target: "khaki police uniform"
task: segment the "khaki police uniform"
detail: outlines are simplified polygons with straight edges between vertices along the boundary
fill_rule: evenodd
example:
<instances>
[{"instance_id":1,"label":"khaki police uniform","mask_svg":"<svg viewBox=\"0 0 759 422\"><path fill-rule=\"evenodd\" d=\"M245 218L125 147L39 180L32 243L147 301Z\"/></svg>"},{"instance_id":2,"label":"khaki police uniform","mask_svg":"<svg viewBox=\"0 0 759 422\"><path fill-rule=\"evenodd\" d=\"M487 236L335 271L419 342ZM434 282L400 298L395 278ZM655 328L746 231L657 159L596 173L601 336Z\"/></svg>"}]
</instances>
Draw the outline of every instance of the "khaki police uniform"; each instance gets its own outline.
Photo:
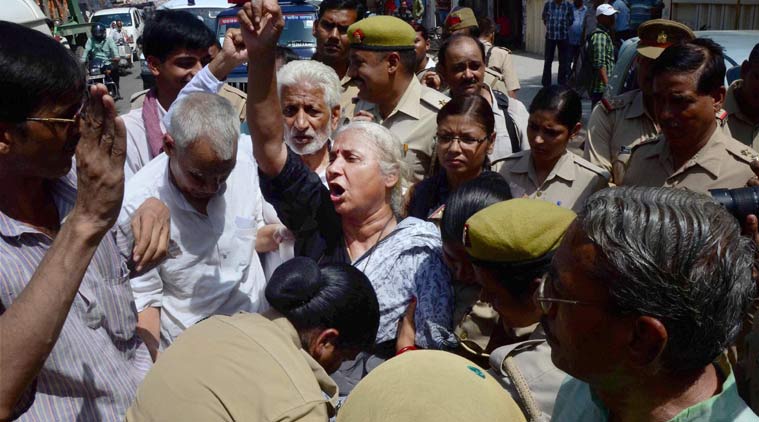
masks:
<instances>
[{"instance_id":1,"label":"khaki police uniform","mask_svg":"<svg viewBox=\"0 0 759 422\"><path fill-rule=\"evenodd\" d=\"M565 208L579 211L588 197L595 192L607 187L610 176L607 171L568 151L559 159L543 183L539 185L530 149L513 154L504 159L500 172L509 184L513 198L526 197L545 200Z\"/></svg>"},{"instance_id":2,"label":"khaki police uniform","mask_svg":"<svg viewBox=\"0 0 759 422\"><path fill-rule=\"evenodd\" d=\"M503 47L495 46L488 42L483 42L485 48L487 67L494 70L502 75L506 86L509 91L520 89L519 79L513 64L511 51Z\"/></svg>"},{"instance_id":3,"label":"khaki police uniform","mask_svg":"<svg viewBox=\"0 0 759 422\"><path fill-rule=\"evenodd\" d=\"M759 123L754 123L742 112L735 96L735 92L742 84L743 80L735 80L728 89L724 105L724 109L728 113L727 122L723 127L727 129L729 134L735 139L746 145L751 146L754 150L758 150L759 146Z\"/></svg>"},{"instance_id":4,"label":"khaki police uniform","mask_svg":"<svg viewBox=\"0 0 759 422\"><path fill-rule=\"evenodd\" d=\"M361 100L356 104L355 113L362 110L367 111L373 115L374 121L383 125L398 137L404 145L405 158L413 173L415 182L423 180L429 173L432 161L435 155L433 141L437 128L436 117L439 110L449 101L448 97L437 91L422 85L416 78L412 78L407 88L395 108L387 117L383 119L376 104L371 103Z\"/></svg>"},{"instance_id":5,"label":"khaki police uniform","mask_svg":"<svg viewBox=\"0 0 759 422\"><path fill-rule=\"evenodd\" d=\"M126 421L208 421L221 420L304 421L323 422L333 415L338 393L337 387L321 366L303 348L297 331L285 317L275 311L268 311L263 314L239 313L232 316L214 316L186 330L171 347L166 350L149 372L138 390L135 401L126 416Z\"/></svg>"},{"instance_id":6,"label":"khaki police uniform","mask_svg":"<svg viewBox=\"0 0 759 422\"><path fill-rule=\"evenodd\" d=\"M433 138L436 133L437 126L436 119L437 113L447 102L449 98L435 90L422 85L416 77L412 76L409 83L394 109L385 117L381 116L378 105L361 100L357 103L353 114L347 116L353 116L363 110L373 115L373 121L383 125L400 138L404 148L405 159L413 173L413 182L421 181L429 174L434 156ZM416 32L408 23L391 16L374 16L360 20L348 27L348 37L351 49L379 52L396 51L413 51Z\"/></svg>"},{"instance_id":7,"label":"khaki police uniform","mask_svg":"<svg viewBox=\"0 0 759 422\"><path fill-rule=\"evenodd\" d=\"M503 75L495 70L489 68L485 68L483 82L494 90L497 90L507 94L511 89L508 87Z\"/></svg>"},{"instance_id":8,"label":"khaki police uniform","mask_svg":"<svg viewBox=\"0 0 759 422\"><path fill-rule=\"evenodd\" d=\"M679 168L675 169L673 160L667 140L663 134L652 140L633 147L622 184L627 185L682 188L704 193L710 189L721 188L735 188L744 187L749 179L755 176L749 165L759 154L752 149L730 137L717 127L706 144L698 153Z\"/></svg>"},{"instance_id":9,"label":"khaki police uniform","mask_svg":"<svg viewBox=\"0 0 759 422\"><path fill-rule=\"evenodd\" d=\"M622 148L630 148L636 144L657 137L660 131L651 114L645 109L642 90L633 90L599 103L594 109L589 119L587 135L584 146L583 158L607 171L612 172L612 165L616 160Z\"/></svg>"},{"instance_id":10,"label":"khaki police uniform","mask_svg":"<svg viewBox=\"0 0 759 422\"><path fill-rule=\"evenodd\" d=\"M547 341L543 327L537 324L527 340L518 342L497 348L490 355L490 368L488 372L496 378L518 404L529 421L550 420L553 411L554 403L560 387L567 375L553 364L551 357L551 349Z\"/></svg>"},{"instance_id":11,"label":"khaki police uniform","mask_svg":"<svg viewBox=\"0 0 759 422\"><path fill-rule=\"evenodd\" d=\"M340 100L341 112L341 116L353 116L355 110L355 106L359 89L352 82L351 78L346 75L341 79L341 95Z\"/></svg>"},{"instance_id":12,"label":"khaki police uniform","mask_svg":"<svg viewBox=\"0 0 759 422\"><path fill-rule=\"evenodd\" d=\"M244 92L227 84L224 84L218 94L219 95L229 100L233 107L239 114L240 122L244 122L247 118L246 113L247 94ZM141 108L148 90L144 90L136 93L130 98L130 107L132 110Z\"/></svg>"}]
</instances>

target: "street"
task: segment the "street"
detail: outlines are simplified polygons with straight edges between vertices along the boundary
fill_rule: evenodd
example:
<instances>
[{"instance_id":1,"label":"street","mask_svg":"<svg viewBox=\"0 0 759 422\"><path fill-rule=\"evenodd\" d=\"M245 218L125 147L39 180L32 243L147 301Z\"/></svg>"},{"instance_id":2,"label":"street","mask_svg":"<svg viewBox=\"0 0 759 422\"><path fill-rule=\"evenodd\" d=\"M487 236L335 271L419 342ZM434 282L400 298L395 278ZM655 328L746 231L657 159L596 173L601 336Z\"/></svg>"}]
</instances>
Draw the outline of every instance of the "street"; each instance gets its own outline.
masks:
<instances>
[{"instance_id":1,"label":"street","mask_svg":"<svg viewBox=\"0 0 759 422\"><path fill-rule=\"evenodd\" d=\"M131 73L120 77L120 92L123 99L116 102L117 111L120 115L128 113L130 110L130 99L133 94L143 90L142 86L143 86L140 76L140 63L136 61L130 71Z\"/></svg>"}]
</instances>

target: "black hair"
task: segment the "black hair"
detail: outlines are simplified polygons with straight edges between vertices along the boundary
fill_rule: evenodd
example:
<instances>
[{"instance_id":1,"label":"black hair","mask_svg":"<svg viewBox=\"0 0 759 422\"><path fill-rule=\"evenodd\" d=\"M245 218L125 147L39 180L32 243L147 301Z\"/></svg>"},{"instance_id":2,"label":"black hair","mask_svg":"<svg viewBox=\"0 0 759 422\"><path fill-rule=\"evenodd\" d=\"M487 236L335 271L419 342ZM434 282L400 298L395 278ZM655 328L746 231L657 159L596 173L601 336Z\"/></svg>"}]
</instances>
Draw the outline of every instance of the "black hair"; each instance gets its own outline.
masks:
<instances>
[{"instance_id":1,"label":"black hair","mask_svg":"<svg viewBox=\"0 0 759 422\"><path fill-rule=\"evenodd\" d=\"M484 171L477 177L462 184L458 189L451 193L446 202L440 227L442 240L446 242L453 242L462 243L463 232L466 221L477 212L493 204L513 198L508 184L500 173Z\"/></svg>"},{"instance_id":2,"label":"black hair","mask_svg":"<svg viewBox=\"0 0 759 422\"><path fill-rule=\"evenodd\" d=\"M479 260L470 257L472 264L492 271L498 279L503 287L514 297L521 298L528 292L531 284L536 278L540 278L549 272L552 259L556 251L552 251L536 259L525 262L510 263L494 262Z\"/></svg>"},{"instance_id":3,"label":"black hair","mask_svg":"<svg viewBox=\"0 0 759 422\"><path fill-rule=\"evenodd\" d=\"M475 37L475 36L463 34L455 34L445 39L445 40L442 44L438 53L438 66L441 66L442 69L445 69L446 61L446 54L449 47L453 44L460 42L464 40L469 39L475 42L478 46L481 52L481 56L484 67L485 63L485 49L484 44Z\"/></svg>"},{"instance_id":4,"label":"black hair","mask_svg":"<svg viewBox=\"0 0 759 422\"><path fill-rule=\"evenodd\" d=\"M414 75L416 68L417 64L416 57L416 53L414 49L405 49L407 50L387 51L372 51L380 57L380 60L384 60L388 57L390 53L395 52L399 55L399 60L403 68L403 72L407 75Z\"/></svg>"},{"instance_id":5,"label":"black hair","mask_svg":"<svg viewBox=\"0 0 759 422\"><path fill-rule=\"evenodd\" d=\"M429 33L427 29L424 25L420 24L417 22L411 22L408 24L410 24L415 31L415 32L419 32L424 40L427 41L429 40Z\"/></svg>"},{"instance_id":6,"label":"black hair","mask_svg":"<svg viewBox=\"0 0 759 422\"><path fill-rule=\"evenodd\" d=\"M672 45L666 49L653 63L650 70L654 76L672 72L679 73L689 73L698 72L697 79L697 91L701 94L708 94L724 85L726 69L724 64L723 49L720 45L708 38L697 38L689 42Z\"/></svg>"},{"instance_id":7,"label":"black hair","mask_svg":"<svg viewBox=\"0 0 759 422\"><path fill-rule=\"evenodd\" d=\"M338 346L363 350L371 349L375 341L379 325L379 307L375 292L367 277L359 270L349 264L335 264L320 267L314 260L304 257L296 257L284 263L275 270L265 289L265 297L272 307L284 315L293 325L300 334L314 328L324 329L333 328L339 330Z\"/></svg>"},{"instance_id":8,"label":"black hair","mask_svg":"<svg viewBox=\"0 0 759 422\"><path fill-rule=\"evenodd\" d=\"M0 93L0 121L10 123L20 123L47 104L52 104L65 98L75 99L76 94L81 98L85 95L86 82L83 67L72 53L51 37L40 32L11 22L0 21Z\"/></svg>"},{"instance_id":9,"label":"black hair","mask_svg":"<svg viewBox=\"0 0 759 422\"><path fill-rule=\"evenodd\" d=\"M494 34L496 30L496 26L492 19L488 17L482 17L477 19L478 27L481 35L486 35Z\"/></svg>"},{"instance_id":10,"label":"black hair","mask_svg":"<svg viewBox=\"0 0 759 422\"><path fill-rule=\"evenodd\" d=\"M548 111L556 113L557 119L561 124L568 128L570 132L574 129L575 125L581 121L582 117L582 104L581 99L578 93L572 89L565 86L557 85L552 85L547 87L543 87L535 96L529 108L529 112L533 113L537 111Z\"/></svg>"},{"instance_id":11,"label":"black hair","mask_svg":"<svg viewBox=\"0 0 759 422\"><path fill-rule=\"evenodd\" d=\"M469 117L482 125L488 135L492 134L494 131L495 120L490 103L477 93L468 95L456 96L446 103L439 111L437 115L437 124L440 125L443 120L450 116L465 116Z\"/></svg>"},{"instance_id":12,"label":"black hair","mask_svg":"<svg viewBox=\"0 0 759 422\"><path fill-rule=\"evenodd\" d=\"M145 56L154 56L163 61L174 52L180 49L193 50L209 48L217 42L215 35L203 22L189 12L177 10L157 10L151 19L146 22L143 34L143 49Z\"/></svg>"},{"instance_id":13,"label":"black hair","mask_svg":"<svg viewBox=\"0 0 759 422\"><path fill-rule=\"evenodd\" d=\"M757 43L753 48L747 60L747 61L753 65L754 64L759 64L759 43Z\"/></svg>"},{"instance_id":14,"label":"black hair","mask_svg":"<svg viewBox=\"0 0 759 422\"><path fill-rule=\"evenodd\" d=\"M325 0L320 3L318 14L318 18L321 19L326 12L330 10L341 10L345 9L350 10L356 10L357 21L363 19L366 13L366 7L363 0Z\"/></svg>"}]
</instances>

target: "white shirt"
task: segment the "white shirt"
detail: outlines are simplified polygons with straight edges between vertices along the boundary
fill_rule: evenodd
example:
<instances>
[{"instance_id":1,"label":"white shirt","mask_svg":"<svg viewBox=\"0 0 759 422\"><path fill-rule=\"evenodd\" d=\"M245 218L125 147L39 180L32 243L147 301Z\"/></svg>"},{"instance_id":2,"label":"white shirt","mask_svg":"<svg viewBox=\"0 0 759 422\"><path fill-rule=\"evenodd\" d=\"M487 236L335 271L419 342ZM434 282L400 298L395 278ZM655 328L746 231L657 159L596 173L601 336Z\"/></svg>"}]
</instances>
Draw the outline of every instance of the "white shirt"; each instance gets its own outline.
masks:
<instances>
[{"instance_id":1,"label":"white shirt","mask_svg":"<svg viewBox=\"0 0 759 422\"><path fill-rule=\"evenodd\" d=\"M496 138L494 145L493 151L489 156L491 162L503 158L512 154L513 152L504 114L498 105L494 94L492 88L488 87L492 101L492 110L494 115ZM517 135L522 150L529 150L530 148L526 131L529 117L529 112L522 102L514 98L508 97L508 113L514 121Z\"/></svg>"},{"instance_id":2,"label":"white shirt","mask_svg":"<svg viewBox=\"0 0 759 422\"><path fill-rule=\"evenodd\" d=\"M130 112L121 116L124 121L127 132L127 146L125 168L125 179L128 180L151 160L149 147L146 135L145 125L142 116L142 107L130 111ZM158 102L158 111L161 128L164 134L167 130L163 123L163 119L167 112Z\"/></svg>"},{"instance_id":3,"label":"white shirt","mask_svg":"<svg viewBox=\"0 0 759 422\"><path fill-rule=\"evenodd\" d=\"M237 155L237 163L220 192L208 202L207 216L195 211L169 178L168 157L163 152L144 167L126 184L124 203L118 223L117 235L131 238L130 217L146 198L155 197L164 202L171 212L171 240L176 242L181 252L145 274L131 279L131 284L138 312L150 307L161 307L161 346L166 347L185 329L210 315L221 314L229 315L239 311L260 312L268 307L264 299L265 280L259 257L255 250L256 231L263 225L262 202L256 165L246 148L239 148ZM251 142L249 137L243 136L239 142Z\"/></svg>"}]
</instances>

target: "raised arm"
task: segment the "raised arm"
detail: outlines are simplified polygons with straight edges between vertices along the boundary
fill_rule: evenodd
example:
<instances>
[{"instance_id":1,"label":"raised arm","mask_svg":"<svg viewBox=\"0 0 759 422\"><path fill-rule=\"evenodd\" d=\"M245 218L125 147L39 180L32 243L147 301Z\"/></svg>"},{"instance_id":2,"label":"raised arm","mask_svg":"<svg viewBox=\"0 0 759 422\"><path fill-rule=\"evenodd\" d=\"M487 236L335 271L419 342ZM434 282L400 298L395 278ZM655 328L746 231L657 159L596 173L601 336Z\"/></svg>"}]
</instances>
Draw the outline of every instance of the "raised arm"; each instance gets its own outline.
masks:
<instances>
[{"instance_id":1,"label":"raised arm","mask_svg":"<svg viewBox=\"0 0 759 422\"><path fill-rule=\"evenodd\" d=\"M77 160L78 192L75 206L28 284L17 298L0 316L0 337L2 344L0 362L0 421L13 417L19 400L38 375L57 340L90 261L103 237L114 223L119 213L123 196L126 131L123 121L117 117L114 103L103 84L90 88L91 97L86 115L80 125L81 136L76 153Z\"/></svg>"},{"instance_id":2,"label":"raised arm","mask_svg":"<svg viewBox=\"0 0 759 422\"><path fill-rule=\"evenodd\" d=\"M275 66L276 43L284 26L284 20L277 0L253 0L244 4L238 15L241 25L242 35L248 52L248 72L247 117L253 141L253 153L261 172L270 177L278 175L284 167L287 157L287 150L283 140L283 120L278 96Z\"/></svg>"}]
</instances>

